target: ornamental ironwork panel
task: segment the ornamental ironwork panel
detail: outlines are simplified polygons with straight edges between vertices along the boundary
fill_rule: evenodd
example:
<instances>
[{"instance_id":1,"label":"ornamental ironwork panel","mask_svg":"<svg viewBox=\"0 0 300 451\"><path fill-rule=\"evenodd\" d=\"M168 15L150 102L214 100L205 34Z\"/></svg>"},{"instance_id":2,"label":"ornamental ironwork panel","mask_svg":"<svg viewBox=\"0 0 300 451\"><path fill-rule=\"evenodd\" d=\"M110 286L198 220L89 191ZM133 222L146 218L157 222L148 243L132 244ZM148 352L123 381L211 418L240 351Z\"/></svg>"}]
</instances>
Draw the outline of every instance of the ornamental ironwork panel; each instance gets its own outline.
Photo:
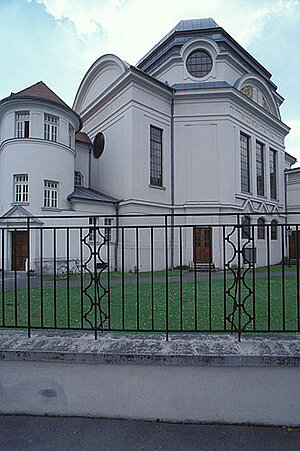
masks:
<instances>
[{"instance_id":1,"label":"ornamental ironwork panel","mask_svg":"<svg viewBox=\"0 0 300 451\"><path fill-rule=\"evenodd\" d=\"M82 288L82 294L88 301L90 305L83 313L83 319L95 332L96 337L98 331L103 332L105 323L108 321L108 313L104 310L103 305L105 299L109 291L103 280L103 273L108 267L108 262L103 257L103 252L105 248L109 243L106 234L102 232L100 228L94 224L94 225L90 227L88 233L82 238L82 242L88 251L88 255L83 265L83 269L87 277L85 277L85 284Z\"/></svg>"},{"instance_id":2,"label":"ornamental ironwork panel","mask_svg":"<svg viewBox=\"0 0 300 451\"><path fill-rule=\"evenodd\" d=\"M256 250L254 244L254 226L248 226L246 238L242 239L243 225L238 224L231 227L228 232L224 227L224 237L223 241L225 261L224 262L225 271L232 275L232 279L227 278L225 285L225 299L226 303L225 316L225 322L230 325L231 332L238 332L239 338L242 331L255 330L255 291L254 287L255 275L254 269L256 258ZM252 276L252 284L249 278L250 273ZM245 230L243 235L245 237Z\"/></svg>"}]
</instances>

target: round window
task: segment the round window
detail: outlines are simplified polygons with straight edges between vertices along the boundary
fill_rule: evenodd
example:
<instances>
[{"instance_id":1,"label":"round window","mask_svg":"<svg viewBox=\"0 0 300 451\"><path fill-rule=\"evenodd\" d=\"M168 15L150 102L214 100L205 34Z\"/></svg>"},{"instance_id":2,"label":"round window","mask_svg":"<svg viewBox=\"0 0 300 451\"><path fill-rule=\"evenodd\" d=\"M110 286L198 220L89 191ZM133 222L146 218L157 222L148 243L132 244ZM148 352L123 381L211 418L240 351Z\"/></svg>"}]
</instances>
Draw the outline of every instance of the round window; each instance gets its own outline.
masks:
<instances>
[{"instance_id":1,"label":"round window","mask_svg":"<svg viewBox=\"0 0 300 451\"><path fill-rule=\"evenodd\" d=\"M186 66L189 73L195 77L200 78L201 78L205 76L211 71L212 67L213 64L212 59L208 53L202 50L196 50L189 55L186 61Z\"/></svg>"}]
</instances>

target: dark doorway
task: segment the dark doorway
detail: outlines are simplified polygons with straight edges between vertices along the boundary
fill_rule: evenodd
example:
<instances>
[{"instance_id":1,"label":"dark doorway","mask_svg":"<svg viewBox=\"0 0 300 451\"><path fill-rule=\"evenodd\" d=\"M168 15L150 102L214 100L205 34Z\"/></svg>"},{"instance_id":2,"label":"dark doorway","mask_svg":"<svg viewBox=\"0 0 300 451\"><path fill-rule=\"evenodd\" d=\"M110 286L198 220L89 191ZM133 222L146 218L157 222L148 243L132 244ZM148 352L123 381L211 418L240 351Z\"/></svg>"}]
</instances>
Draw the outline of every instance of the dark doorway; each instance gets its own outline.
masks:
<instances>
[{"instance_id":1,"label":"dark doorway","mask_svg":"<svg viewBox=\"0 0 300 451\"><path fill-rule=\"evenodd\" d=\"M28 257L28 231L16 231L12 233L12 270L25 271L25 264Z\"/></svg>"},{"instance_id":2,"label":"dark doorway","mask_svg":"<svg viewBox=\"0 0 300 451\"><path fill-rule=\"evenodd\" d=\"M211 262L212 250L212 237L211 228L195 227L194 230L193 246L194 252L194 263L207 263Z\"/></svg>"},{"instance_id":3,"label":"dark doorway","mask_svg":"<svg viewBox=\"0 0 300 451\"><path fill-rule=\"evenodd\" d=\"M294 231L293 230L291 234L289 237L289 258L293 260L298 258L299 260L300 258L300 232ZM298 241L297 239L297 232L298 233ZM297 250L297 243L298 245L298 253Z\"/></svg>"}]
</instances>

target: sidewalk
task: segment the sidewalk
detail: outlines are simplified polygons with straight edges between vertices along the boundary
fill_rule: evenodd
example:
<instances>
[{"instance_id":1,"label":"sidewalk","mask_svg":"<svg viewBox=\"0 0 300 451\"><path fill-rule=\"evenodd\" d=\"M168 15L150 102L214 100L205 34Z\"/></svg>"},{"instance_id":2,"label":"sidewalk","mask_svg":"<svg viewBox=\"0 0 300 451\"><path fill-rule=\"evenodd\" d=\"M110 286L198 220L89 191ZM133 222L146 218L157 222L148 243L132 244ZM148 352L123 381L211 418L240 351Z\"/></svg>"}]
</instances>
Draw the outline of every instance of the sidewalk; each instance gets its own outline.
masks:
<instances>
[{"instance_id":1,"label":"sidewalk","mask_svg":"<svg viewBox=\"0 0 300 451\"><path fill-rule=\"evenodd\" d=\"M11 451L39 450L48 451L75 451L79 450L132 451L139 450L190 451L194 450L213 451L233 450L254 451L293 451L299 450L300 436L300 428L266 427L236 426L202 425L172 424L136 421L81 418L50 417L10 416L0 416L0 450Z\"/></svg>"}]
</instances>

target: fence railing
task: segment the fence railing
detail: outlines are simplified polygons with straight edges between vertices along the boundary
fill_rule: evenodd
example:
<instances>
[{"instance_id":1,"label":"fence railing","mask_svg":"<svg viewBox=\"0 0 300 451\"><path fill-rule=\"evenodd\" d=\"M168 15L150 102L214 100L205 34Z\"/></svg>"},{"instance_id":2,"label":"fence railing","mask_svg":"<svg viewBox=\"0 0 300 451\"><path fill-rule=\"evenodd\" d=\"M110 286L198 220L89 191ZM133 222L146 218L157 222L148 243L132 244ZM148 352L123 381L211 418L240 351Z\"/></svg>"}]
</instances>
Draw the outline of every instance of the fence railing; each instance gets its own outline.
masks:
<instances>
[{"instance_id":1,"label":"fence railing","mask_svg":"<svg viewBox=\"0 0 300 451\"><path fill-rule=\"evenodd\" d=\"M237 333L239 338L242 333L294 333L300 331L299 260L300 239L298 219L299 213L280 214L262 214L134 215L104 216L75 216L13 217L0 219L0 285L1 289L0 310L0 329L27 329L29 337L32 329L93 331L96 339L101 332L150 332L165 333L167 338L170 333Z\"/></svg>"}]
</instances>

